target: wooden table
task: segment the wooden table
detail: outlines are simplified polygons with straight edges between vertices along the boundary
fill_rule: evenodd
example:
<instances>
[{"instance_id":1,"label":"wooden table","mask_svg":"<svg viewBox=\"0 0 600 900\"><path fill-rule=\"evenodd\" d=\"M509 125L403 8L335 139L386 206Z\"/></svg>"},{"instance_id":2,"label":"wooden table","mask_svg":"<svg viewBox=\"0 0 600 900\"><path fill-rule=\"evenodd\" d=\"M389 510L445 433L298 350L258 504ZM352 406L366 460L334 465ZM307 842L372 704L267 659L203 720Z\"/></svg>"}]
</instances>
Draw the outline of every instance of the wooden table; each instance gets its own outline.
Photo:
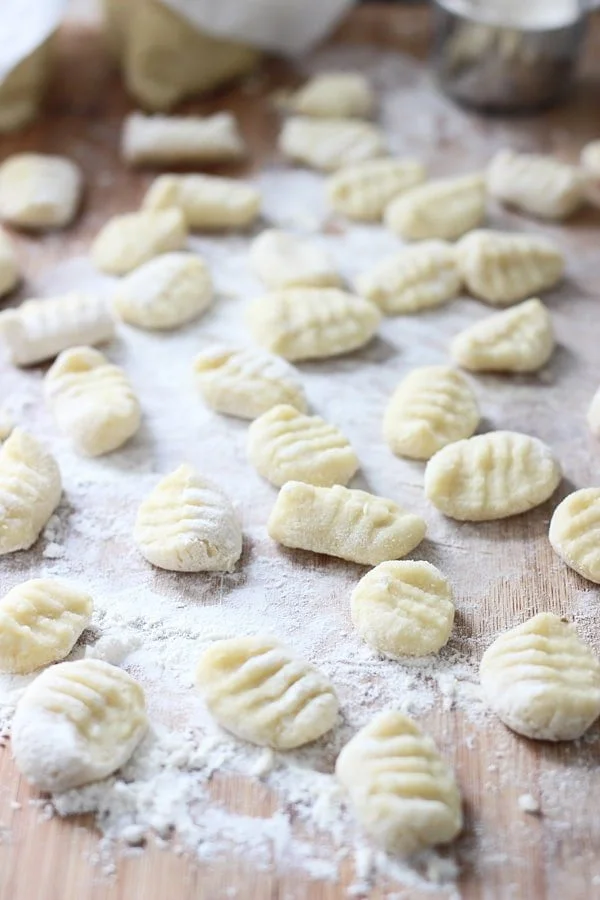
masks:
<instances>
[{"instance_id":1,"label":"wooden table","mask_svg":"<svg viewBox=\"0 0 600 900\"><path fill-rule=\"evenodd\" d=\"M427 725L456 764L465 801L466 828L458 844L461 895L469 900L539 900L551 898L590 900L600 896L600 843L598 730L583 744L555 746L518 739L491 719L483 730L458 713L443 722L437 712L428 717ZM294 874L284 877L254 871L234 856L206 866L151 846L141 855L120 860L115 879L103 879L87 860L98 839L85 821L40 821L38 810L27 805L33 795L12 764L8 747L0 748L0 900L121 900L200 897L212 900L226 896L226 888L236 889L235 897L257 900L339 900L352 876L349 863L340 884L308 882ZM76 227L59 239L18 238L19 253L29 278L18 299L33 291L41 269L86 245L108 215L136 206L149 176L128 173L117 161L119 120L130 106L114 72L109 71L95 28L78 24L63 29L60 68L43 118L23 134L1 139L1 156L26 148L75 154L86 170L90 185L85 210ZM550 380L565 378L566 401L581 407L577 434L565 432L560 408L545 410L543 390L537 403L527 384L513 397L508 388L504 408L508 426L526 430L530 420L535 432L558 445L568 476L578 487L600 481L600 446L587 434L583 420L585 404L600 380L600 222L590 209L559 233L569 256L569 282L552 300L561 345L550 368ZM547 525L552 503L528 516L480 527L480 566L495 566L496 578L476 609L462 613L460 625L473 653L480 653L497 631L541 607L575 616L594 646L599 647L600 629L592 605L600 593L557 562L547 541ZM600 134L600 21L595 20L578 89L568 105L537 118L504 123L505 138L575 160L582 143ZM421 57L426 51L429 26L428 10L372 5L356 10L335 36L335 42L369 41ZM263 87L249 95L232 88L213 100L186 105L189 110L208 110L223 105L236 111L251 145L255 168L271 154L277 122L264 98L291 76L282 64L270 63ZM445 133L443 122L431 132L434 145L414 149L439 162L438 171L464 169L475 139L497 125L464 113L462 132ZM267 814L276 802L263 787L239 781L215 779L215 796L225 804L233 798L239 811ZM524 787L541 803L541 815L523 815L516 802ZM519 567L520 575L502 582L503 566L509 573L527 543L527 565ZM426 895L398 886L392 896L414 900ZM106 191L95 174L105 168L112 173L111 189ZM369 894L375 900L389 896L392 886L381 886ZM573 600L584 596L588 606L582 611Z\"/></svg>"}]
</instances>

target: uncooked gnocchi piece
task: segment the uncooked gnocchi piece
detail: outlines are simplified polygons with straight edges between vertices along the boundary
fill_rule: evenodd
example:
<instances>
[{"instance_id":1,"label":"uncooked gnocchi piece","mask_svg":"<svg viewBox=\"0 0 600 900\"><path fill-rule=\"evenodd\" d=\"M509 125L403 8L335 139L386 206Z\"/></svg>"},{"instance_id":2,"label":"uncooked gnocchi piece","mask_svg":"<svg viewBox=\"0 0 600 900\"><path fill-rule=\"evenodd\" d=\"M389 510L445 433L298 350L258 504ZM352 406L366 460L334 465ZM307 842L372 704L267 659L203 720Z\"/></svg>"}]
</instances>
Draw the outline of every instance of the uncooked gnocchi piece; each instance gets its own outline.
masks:
<instances>
[{"instance_id":1,"label":"uncooked gnocchi piece","mask_svg":"<svg viewBox=\"0 0 600 900\"><path fill-rule=\"evenodd\" d=\"M460 291L462 280L456 264L455 254L452 246L440 240L428 240L404 249L384 259L357 279L356 285L358 293L375 303L388 315L416 313L424 309L436 307L456 297Z\"/></svg>"},{"instance_id":2,"label":"uncooked gnocchi piece","mask_svg":"<svg viewBox=\"0 0 600 900\"><path fill-rule=\"evenodd\" d=\"M105 356L97 350L84 346L70 349L60 354L44 378L44 392L45 398L60 431L68 436L78 453L93 457L103 455L119 448L138 431L141 420L140 404L127 377L121 368L108 362Z\"/></svg>"},{"instance_id":3,"label":"uncooked gnocchi piece","mask_svg":"<svg viewBox=\"0 0 600 900\"><path fill-rule=\"evenodd\" d=\"M246 419L254 419L281 403L290 405L304 413L307 408L306 396L296 370L280 357L262 351L249 348L238 348L222 345L217 345L197 355L194 364L194 373L197 386L205 402L218 412Z\"/></svg>"},{"instance_id":4,"label":"uncooked gnocchi piece","mask_svg":"<svg viewBox=\"0 0 600 900\"><path fill-rule=\"evenodd\" d=\"M303 549L336 557L361 564L374 566L384 561L400 558L412 551L425 538L426 524L420 516L408 512L392 501L360 490L352 490L342 486L319 487L291 480L281 488L267 524L269 536L286 547Z\"/></svg>"},{"instance_id":5,"label":"uncooked gnocchi piece","mask_svg":"<svg viewBox=\"0 0 600 900\"><path fill-rule=\"evenodd\" d=\"M386 207L384 218L385 224L396 234L406 240L415 241L437 238L448 240L455 240L480 225L485 217L486 197L485 180L480 174L434 180L414 187L401 194Z\"/></svg>"},{"instance_id":6,"label":"uncooked gnocchi piece","mask_svg":"<svg viewBox=\"0 0 600 900\"><path fill-rule=\"evenodd\" d=\"M334 171L349 164L387 155L386 141L382 131L373 124L361 121L339 118L315 119L304 116L295 116L285 122L279 138L279 150L288 159L321 171Z\"/></svg>"},{"instance_id":7,"label":"uncooked gnocchi piece","mask_svg":"<svg viewBox=\"0 0 600 900\"><path fill-rule=\"evenodd\" d=\"M352 620L359 634L370 647L386 656L399 659L408 656L423 656L436 652L448 642L453 626L455 609L452 599L452 590L446 578L430 563L422 561L387 561L378 565L364 576L353 591L351 599L351 612Z\"/></svg>"},{"instance_id":8,"label":"uncooked gnocchi piece","mask_svg":"<svg viewBox=\"0 0 600 900\"><path fill-rule=\"evenodd\" d=\"M479 408L474 393L466 379L457 370L444 366L426 366L412 370L397 387L387 406L384 417L383 433L386 441L396 455L416 459L429 460L438 450L455 441L469 437L475 432L480 420Z\"/></svg>"},{"instance_id":9,"label":"uncooked gnocchi piece","mask_svg":"<svg viewBox=\"0 0 600 900\"><path fill-rule=\"evenodd\" d=\"M190 572L209 571L232 571L242 552L242 535L240 526L231 503L220 489L205 479L189 464L183 464L161 480L139 507L134 528L134 539L144 558L157 567L172 571Z\"/></svg>"},{"instance_id":10,"label":"uncooked gnocchi piece","mask_svg":"<svg viewBox=\"0 0 600 900\"><path fill-rule=\"evenodd\" d=\"M117 667L97 659L83 659L60 663L45 670L26 689L18 703L11 729L11 746L17 766L26 779L41 791L60 793L107 777L127 763L148 727L143 689L128 673Z\"/></svg>"},{"instance_id":11,"label":"uncooked gnocchi piece","mask_svg":"<svg viewBox=\"0 0 600 900\"><path fill-rule=\"evenodd\" d=\"M261 198L259 191L250 184L235 179L199 174L165 174L157 177L148 189L142 204L142 209L157 210L175 207L181 209L189 230L224 230L248 227L259 215Z\"/></svg>"},{"instance_id":12,"label":"uncooked gnocchi piece","mask_svg":"<svg viewBox=\"0 0 600 900\"><path fill-rule=\"evenodd\" d=\"M248 431L248 455L251 463L262 476L279 488L288 481L300 481L319 486L346 485L358 470L359 461L349 442L339 429L317 416L308 416L289 405L278 405L266 412L254 421Z\"/></svg>"},{"instance_id":13,"label":"uncooked gnocchi piece","mask_svg":"<svg viewBox=\"0 0 600 900\"><path fill-rule=\"evenodd\" d=\"M464 368L474 371L535 372L545 365L554 350L555 342L551 316L539 299L533 298L512 308L492 315L460 332L452 341L450 351L455 361Z\"/></svg>"},{"instance_id":14,"label":"uncooked gnocchi piece","mask_svg":"<svg viewBox=\"0 0 600 900\"><path fill-rule=\"evenodd\" d=\"M553 548L569 567L590 581L600 584L600 488L595 487L578 490L570 494L556 507L550 523L549 539Z\"/></svg>"},{"instance_id":15,"label":"uncooked gnocchi piece","mask_svg":"<svg viewBox=\"0 0 600 900\"><path fill-rule=\"evenodd\" d=\"M487 185L490 195L504 203L541 218L553 220L565 219L581 206L585 198L585 179L576 167L563 163L551 157L537 154L517 153L509 149L500 151L493 157L487 172Z\"/></svg>"},{"instance_id":16,"label":"uncooked gnocchi piece","mask_svg":"<svg viewBox=\"0 0 600 900\"><path fill-rule=\"evenodd\" d=\"M382 316L376 306L367 300L335 288L292 288L269 294L252 302L247 310L247 322L251 333L256 342L273 352L291 361L332 357L350 352L370 342L379 325Z\"/></svg>"},{"instance_id":17,"label":"uncooked gnocchi piece","mask_svg":"<svg viewBox=\"0 0 600 900\"><path fill-rule=\"evenodd\" d=\"M422 733L414 721L397 711L390 710L379 713L348 742L339 755L336 764L336 776L346 790L360 823L375 842L389 852L408 856L432 846L452 841L462 829L462 816L460 794L450 767L442 760L432 739Z\"/></svg>"},{"instance_id":18,"label":"uncooked gnocchi piece","mask_svg":"<svg viewBox=\"0 0 600 900\"><path fill-rule=\"evenodd\" d=\"M179 117L160 115L147 116L138 112L128 115L123 127L121 150L125 161L134 166L165 166L173 164L211 164L239 160L246 155L247 148L240 134L235 116L228 112L222 112L206 117L193 116Z\"/></svg>"},{"instance_id":19,"label":"uncooked gnocchi piece","mask_svg":"<svg viewBox=\"0 0 600 900\"><path fill-rule=\"evenodd\" d=\"M54 579L33 579L17 585L0 600L0 671L12 673L27 674L64 658L68 655L90 621L93 609L92 599L86 592L67 582Z\"/></svg>"},{"instance_id":20,"label":"uncooked gnocchi piece","mask_svg":"<svg viewBox=\"0 0 600 900\"><path fill-rule=\"evenodd\" d=\"M33 545L59 503L62 491L60 471L53 457L31 435L16 427L0 448L0 555L26 549Z\"/></svg>"},{"instance_id":21,"label":"uncooked gnocchi piece","mask_svg":"<svg viewBox=\"0 0 600 900\"><path fill-rule=\"evenodd\" d=\"M445 515L461 521L485 521L504 518L525 512L545 502L555 491L561 481L561 469L548 446L538 439L517 432L495 431L450 444L434 455L426 467L424 484L426 497Z\"/></svg>"},{"instance_id":22,"label":"uncooked gnocchi piece","mask_svg":"<svg viewBox=\"0 0 600 900\"><path fill-rule=\"evenodd\" d=\"M558 283L564 273L564 258L562 253L552 241L540 235L510 233L488 230L476 230L465 236L457 245L456 249L458 265L465 284L471 294L494 305L507 306L549 289Z\"/></svg>"},{"instance_id":23,"label":"uncooked gnocchi piece","mask_svg":"<svg viewBox=\"0 0 600 900\"><path fill-rule=\"evenodd\" d=\"M16 366L27 366L51 359L64 350L77 345L92 345L109 341L114 335L114 322L109 312L108 305L101 297L74 292L63 296L29 300L17 307L0 313L0 338L4 342L10 361Z\"/></svg>"},{"instance_id":24,"label":"uncooked gnocchi piece","mask_svg":"<svg viewBox=\"0 0 600 900\"><path fill-rule=\"evenodd\" d=\"M293 234L275 229L267 229L256 237L250 247L250 263L255 273L268 288L276 290L297 287L336 287L340 285L341 279L326 251L311 241Z\"/></svg>"},{"instance_id":25,"label":"uncooked gnocchi piece","mask_svg":"<svg viewBox=\"0 0 600 900\"><path fill-rule=\"evenodd\" d=\"M198 256L182 251L163 254L144 263L120 280L113 296L113 310L123 321L141 328L152 330L167 330L179 327L199 317L211 304L213 297L212 279L204 261Z\"/></svg>"},{"instance_id":26,"label":"uncooked gnocchi piece","mask_svg":"<svg viewBox=\"0 0 600 900\"><path fill-rule=\"evenodd\" d=\"M587 420L590 430L596 437L600 437L600 386L592 399L587 415Z\"/></svg>"},{"instance_id":27,"label":"uncooked gnocchi piece","mask_svg":"<svg viewBox=\"0 0 600 900\"><path fill-rule=\"evenodd\" d=\"M374 110L375 100L369 82L361 73L349 72L326 72L315 75L304 85L292 94L286 105L292 111L297 114L317 118L368 118Z\"/></svg>"},{"instance_id":28,"label":"uncooked gnocchi piece","mask_svg":"<svg viewBox=\"0 0 600 900\"><path fill-rule=\"evenodd\" d=\"M486 702L504 724L517 733L533 739L557 741L577 739L583 735L600 714L600 662L589 647L580 639L572 626L554 614L543 612L499 636L483 655L480 668L481 684Z\"/></svg>"},{"instance_id":29,"label":"uncooked gnocchi piece","mask_svg":"<svg viewBox=\"0 0 600 900\"><path fill-rule=\"evenodd\" d=\"M144 263L161 254L184 249L187 238L187 228L183 214L179 208L169 208L163 210L153 211L147 210L115 216L107 222L95 238L91 248L91 255L94 265L101 271L111 275L125 275Z\"/></svg>"},{"instance_id":30,"label":"uncooked gnocchi piece","mask_svg":"<svg viewBox=\"0 0 600 900\"><path fill-rule=\"evenodd\" d=\"M328 202L334 210L354 220L361 221L377 221L381 219L386 207L393 199L412 187L425 181L427 171L420 162L410 159L394 159L384 158L363 161L345 166L328 178L326 189Z\"/></svg>"},{"instance_id":31,"label":"uncooked gnocchi piece","mask_svg":"<svg viewBox=\"0 0 600 900\"><path fill-rule=\"evenodd\" d=\"M8 236L4 231L0 229L0 298L11 291L19 281L21 276L13 246Z\"/></svg>"},{"instance_id":32,"label":"uncooked gnocchi piece","mask_svg":"<svg viewBox=\"0 0 600 900\"><path fill-rule=\"evenodd\" d=\"M319 670L295 655L276 640L267 636L250 636L216 641L203 653L196 671L196 683L203 695L209 710L219 724L243 740L280 750L289 750L316 740L334 726L338 712L338 701L331 683Z\"/></svg>"},{"instance_id":33,"label":"uncooked gnocchi piece","mask_svg":"<svg viewBox=\"0 0 600 900\"><path fill-rule=\"evenodd\" d=\"M29 153L20 153L7 158L0 167L0 219L13 225L27 229L40 230L64 227L72 221L79 205L82 188L82 177L79 168L70 160L64 157Z\"/></svg>"}]
</instances>

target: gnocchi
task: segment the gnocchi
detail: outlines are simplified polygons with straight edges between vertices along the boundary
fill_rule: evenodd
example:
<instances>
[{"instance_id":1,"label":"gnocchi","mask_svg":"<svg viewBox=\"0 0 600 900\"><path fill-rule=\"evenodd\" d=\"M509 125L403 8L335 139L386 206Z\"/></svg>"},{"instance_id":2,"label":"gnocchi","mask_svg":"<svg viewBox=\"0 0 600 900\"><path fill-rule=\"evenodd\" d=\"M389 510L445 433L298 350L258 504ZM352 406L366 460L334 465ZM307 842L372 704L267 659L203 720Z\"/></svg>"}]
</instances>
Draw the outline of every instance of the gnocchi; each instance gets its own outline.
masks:
<instances>
[{"instance_id":1,"label":"gnocchi","mask_svg":"<svg viewBox=\"0 0 600 900\"><path fill-rule=\"evenodd\" d=\"M600 584L600 488L593 487L578 490L570 494L556 507L550 523L549 540L554 550L569 567L591 582Z\"/></svg>"},{"instance_id":2,"label":"gnocchi","mask_svg":"<svg viewBox=\"0 0 600 900\"><path fill-rule=\"evenodd\" d=\"M359 490L351 490L340 485L329 487L318 487L296 481L288 481L281 489L268 521L269 536L285 547L302 549L337 557L360 564L374 566L384 561L405 556L423 540L427 526L421 517L408 512L390 500Z\"/></svg>"},{"instance_id":3,"label":"gnocchi","mask_svg":"<svg viewBox=\"0 0 600 900\"><path fill-rule=\"evenodd\" d=\"M62 659L67 656L90 621L93 609L92 599L86 592L67 582L54 579L33 579L18 585L8 592L0 601L0 671L12 673L27 674Z\"/></svg>"},{"instance_id":4,"label":"gnocchi","mask_svg":"<svg viewBox=\"0 0 600 900\"><path fill-rule=\"evenodd\" d=\"M219 724L243 740L280 750L290 750L316 740L334 726L338 712L338 702L335 691L327 678L316 668L299 658L273 638L266 636L249 636L216 641L202 655L196 671L196 683L203 695L210 711Z\"/></svg>"},{"instance_id":5,"label":"gnocchi","mask_svg":"<svg viewBox=\"0 0 600 900\"><path fill-rule=\"evenodd\" d=\"M147 210L115 216L106 223L94 240L91 250L92 261L99 270L110 275L125 275L144 263L161 254L183 249L187 239L187 228L182 211L176 207L154 211Z\"/></svg>"},{"instance_id":6,"label":"gnocchi","mask_svg":"<svg viewBox=\"0 0 600 900\"><path fill-rule=\"evenodd\" d=\"M308 416L289 405L279 405L273 407L255 420L248 430L248 455L251 463L261 475L279 488L288 481L299 481L320 486L330 486L334 484L347 484L359 468L359 461L349 442L338 428L328 423L318 416Z\"/></svg>"},{"instance_id":7,"label":"gnocchi","mask_svg":"<svg viewBox=\"0 0 600 900\"><path fill-rule=\"evenodd\" d=\"M358 72L325 72L315 75L305 84L292 94L287 105L291 111L300 115L318 118L367 118L373 112L375 101L370 85L366 78Z\"/></svg>"},{"instance_id":8,"label":"gnocchi","mask_svg":"<svg viewBox=\"0 0 600 900\"><path fill-rule=\"evenodd\" d=\"M336 287L340 285L341 279L326 251L311 241L273 228L262 232L252 243L250 249L250 263L255 273L267 287L274 290L298 287Z\"/></svg>"},{"instance_id":9,"label":"gnocchi","mask_svg":"<svg viewBox=\"0 0 600 900\"><path fill-rule=\"evenodd\" d=\"M184 163L201 165L236 161L245 157L247 150L246 145L239 131L235 117L230 112L220 112L208 117L191 116L181 117L158 115L147 116L137 111L129 115L124 123L121 148L123 159L132 166L165 166Z\"/></svg>"},{"instance_id":10,"label":"gnocchi","mask_svg":"<svg viewBox=\"0 0 600 900\"><path fill-rule=\"evenodd\" d=\"M361 121L338 118L315 119L304 116L293 116L285 122L279 138L279 150L287 159L321 171L331 172L350 164L387 155L386 143L382 131L373 124Z\"/></svg>"},{"instance_id":11,"label":"gnocchi","mask_svg":"<svg viewBox=\"0 0 600 900\"><path fill-rule=\"evenodd\" d=\"M490 195L502 202L538 217L551 220L563 220L573 213L583 204L585 197L585 180L578 169L547 156L537 154L517 153L511 150L501 150L492 159L487 172L487 185Z\"/></svg>"},{"instance_id":12,"label":"gnocchi","mask_svg":"<svg viewBox=\"0 0 600 900\"><path fill-rule=\"evenodd\" d=\"M412 370L396 389L385 411L383 431L384 437L390 448L396 455L416 459L429 459L444 446L472 435L479 424L480 416L476 398L466 379L456 370L443 366L426 366Z\"/></svg>"},{"instance_id":13,"label":"gnocchi","mask_svg":"<svg viewBox=\"0 0 600 900\"><path fill-rule=\"evenodd\" d=\"M396 197L413 187L425 181L426 175L425 167L418 161L411 159L382 158L362 161L344 166L328 178L326 189L328 202L335 211L357 221L377 221L381 219L387 205Z\"/></svg>"},{"instance_id":14,"label":"gnocchi","mask_svg":"<svg viewBox=\"0 0 600 900\"><path fill-rule=\"evenodd\" d=\"M65 157L30 153L21 153L8 157L0 166L0 219L14 226L35 230L42 230L65 227L74 219L80 202L82 190L82 175L75 163Z\"/></svg>"},{"instance_id":15,"label":"gnocchi","mask_svg":"<svg viewBox=\"0 0 600 900\"><path fill-rule=\"evenodd\" d=\"M143 199L142 210L160 210L174 207L180 209L190 230L222 230L244 228L252 224L259 214L261 200L259 191L253 186L235 179L201 174L166 174L156 177Z\"/></svg>"},{"instance_id":16,"label":"gnocchi","mask_svg":"<svg viewBox=\"0 0 600 900\"><path fill-rule=\"evenodd\" d=\"M503 518L525 512L545 502L555 491L561 481L561 469L548 446L538 439L517 432L495 431L450 444L436 453L427 464L424 483L426 496L445 515L461 521L485 521Z\"/></svg>"},{"instance_id":17,"label":"gnocchi","mask_svg":"<svg viewBox=\"0 0 600 900\"><path fill-rule=\"evenodd\" d=\"M486 203L485 179L480 174L434 180L414 187L402 193L386 207L384 218L385 223L389 229L403 239L410 241L418 241L436 238L448 240L455 240L480 225L485 217Z\"/></svg>"}]
</instances>

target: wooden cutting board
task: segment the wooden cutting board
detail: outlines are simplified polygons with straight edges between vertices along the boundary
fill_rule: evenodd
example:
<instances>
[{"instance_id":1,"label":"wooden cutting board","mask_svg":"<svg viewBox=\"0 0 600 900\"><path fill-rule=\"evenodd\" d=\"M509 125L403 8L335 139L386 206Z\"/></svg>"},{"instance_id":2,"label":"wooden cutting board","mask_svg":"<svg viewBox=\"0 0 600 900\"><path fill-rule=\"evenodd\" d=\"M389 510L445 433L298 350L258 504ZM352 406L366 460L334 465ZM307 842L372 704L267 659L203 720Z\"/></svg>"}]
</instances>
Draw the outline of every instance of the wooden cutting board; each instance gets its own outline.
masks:
<instances>
[{"instance_id":1,"label":"wooden cutting board","mask_svg":"<svg viewBox=\"0 0 600 900\"><path fill-rule=\"evenodd\" d=\"M537 744L510 736L493 720L483 729L457 713L428 716L427 726L435 736L449 731L465 803L466 827L458 845L461 893L468 900L560 898L588 900L600 896L600 842L598 738L574 747ZM298 873L282 876L256 871L235 855L204 865L151 845L141 854L120 860L113 879L102 877L90 862L98 838L87 821L41 821L39 808L28 805L35 797L11 763L9 747L0 747L0 900L147 900L236 897L257 900L339 900L354 877L349 861L338 884L311 882ZM0 157L25 149L72 153L82 162L90 183L84 211L76 226L64 235L42 238L18 236L19 253L29 278L17 300L29 294L43 269L86 247L101 223L114 213L136 207L150 176L130 173L118 161L118 136L121 117L130 107L115 73L110 71L95 27L73 22L62 30L60 68L43 118L23 134L1 139ZM556 562L546 538L551 506L546 505L528 516L485 528L486 547L479 564L486 567L486 556L502 553L508 573L528 540L529 563L518 579L510 578L491 589L475 613L464 618L473 635L486 638L539 607L570 614L572 598L588 588L600 607L600 593ZM600 252L599 215L590 209L559 231L570 260L568 291L556 300L560 347L550 377L567 377L577 359L583 358L573 402L584 403L600 381ZM531 120L519 119L504 124L506 139L518 146L538 147L575 161L584 142L600 135L600 20L593 21L580 83L569 104ZM355 10L334 38L334 42L368 42L421 57L426 54L430 21L427 9L375 4ZM269 63L263 83L251 93L230 89L211 101L189 104L187 109L206 111L224 105L237 113L252 149L252 168L271 156L278 122L265 98L279 86L290 83L290 72L281 63ZM465 114L461 139L438 128L429 155L442 160L444 171L467 170L471 143L489 127L485 120ZM214 798L252 816L269 815L277 801L262 786L240 780L215 778ZM541 392L539 402L522 411L521 421L530 419L532 429L566 448L573 435L565 435L560 408L548 412ZM586 434L582 408L576 486L600 481L600 446ZM431 896L403 886L383 885L373 889L369 896L418 899ZM541 815L524 815L517 805L524 786L541 803ZM600 625L592 614L588 636L599 647ZM110 172L110 189L105 188L97 172ZM514 774L514 784L500 779L499 769ZM434 896L450 897L452 892L440 890ZM488 852L491 838L496 852Z\"/></svg>"}]
</instances>

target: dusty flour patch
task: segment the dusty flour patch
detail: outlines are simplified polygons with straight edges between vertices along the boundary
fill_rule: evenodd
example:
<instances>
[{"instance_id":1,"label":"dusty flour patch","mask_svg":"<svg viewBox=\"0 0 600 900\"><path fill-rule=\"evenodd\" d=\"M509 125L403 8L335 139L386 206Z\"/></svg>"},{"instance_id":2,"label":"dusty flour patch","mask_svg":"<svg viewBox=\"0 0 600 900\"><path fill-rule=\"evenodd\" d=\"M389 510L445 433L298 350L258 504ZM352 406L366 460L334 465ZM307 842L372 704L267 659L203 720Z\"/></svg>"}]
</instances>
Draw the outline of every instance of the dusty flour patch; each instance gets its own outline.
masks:
<instances>
[{"instance_id":1,"label":"dusty flour patch","mask_svg":"<svg viewBox=\"0 0 600 900\"><path fill-rule=\"evenodd\" d=\"M248 343L243 321L243 305L262 290L246 265L249 236L193 237L190 245L208 260L218 290L215 305L200 322L173 334L149 334L120 325L118 338L106 349L112 361L125 366L145 410L142 432L121 451L99 460L79 459L55 430L41 400L41 371L2 370L3 401L17 424L25 425L46 441L60 462L65 488L64 499L35 549L3 559L6 590L28 577L56 575L84 582L96 601L93 623L72 655L95 656L125 667L145 685L153 729L120 776L57 797L42 805L44 815L92 812L102 833L97 862L109 872L117 842L139 846L149 832L208 861L233 850L261 868L296 869L313 879L337 879L341 864L351 855L355 870L354 896L367 895L374 882L435 888L440 882L451 897L457 866L452 853L430 853L410 867L374 851L357 830L332 773L337 751L380 708L399 707L430 725L446 757L475 763L485 750L478 738L484 718L477 678L477 657L507 620L522 621L523 609L505 610L507 586L520 584L528 613L552 607L552 579L566 576L555 560L540 570L533 544L547 526L524 518L507 527L505 539L493 543L487 526L459 525L439 517L423 499L423 465L393 458L379 437L383 409L398 380L414 365L446 362L450 336L489 311L466 297L432 314L386 320L376 341L353 356L299 367L312 408L347 433L363 464L354 485L396 499L428 520L428 538L412 557L428 559L444 571L454 586L458 620L450 645L432 659L397 664L375 656L352 633L348 598L364 568L278 548L268 538L265 526L276 492L248 466L245 450L247 424L210 413L196 396L190 370L195 354L214 341ZM339 693L342 711L338 728L324 740L297 753L277 754L239 743L215 728L192 684L194 668L202 649L215 639L253 632L273 632L329 674ZM563 346L540 379L478 378L476 385L487 427L516 428L550 440L576 486L592 482L592 456L578 415L600 378L593 361L578 353L590 298L557 294L549 298ZM136 551L130 534L138 504L158 478L187 460L223 487L237 507L244 528L244 556L233 575L180 576L150 568ZM383 122L394 150L425 158L434 174L446 174L452 159L464 158L464 171L481 166L499 143L511 142L507 128L498 122L472 129L466 116L433 92L425 71L397 55L352 50L321 53L308 68L362 67L381 92ZM330 215L323 200L323 178L310 172L272 167L255 177L264 195L265 220L312 236L332 254L348 281L399 244L383 228L350 226ZM214 778L230 772L274 791L273 814L250 816L215 800ZM495 737L493 760L479 786L491 798L512 789L516 816L519 796L532 791L508 762L514 738L501 729ZM41 296L77 287L109 293L113 281L94 272L85 256L75 256L42 277L34 288ZM462 858L491 874L508 861L493 819L477 826ZM578 589L569 610L593 641L597 590ZM0 735L7 734L15 701L30 678L0 680ZM555 811L555 834L561 829L561 774L546 774L540 795ZM588 783L585 767L578 772L577 797L585 803ZM593 259L578 258L578 275L588 280ZM470 788L465 762L459 772L463 788ZM484 603L490 620L481 621Z\"/></svg>"}]
</instances>

